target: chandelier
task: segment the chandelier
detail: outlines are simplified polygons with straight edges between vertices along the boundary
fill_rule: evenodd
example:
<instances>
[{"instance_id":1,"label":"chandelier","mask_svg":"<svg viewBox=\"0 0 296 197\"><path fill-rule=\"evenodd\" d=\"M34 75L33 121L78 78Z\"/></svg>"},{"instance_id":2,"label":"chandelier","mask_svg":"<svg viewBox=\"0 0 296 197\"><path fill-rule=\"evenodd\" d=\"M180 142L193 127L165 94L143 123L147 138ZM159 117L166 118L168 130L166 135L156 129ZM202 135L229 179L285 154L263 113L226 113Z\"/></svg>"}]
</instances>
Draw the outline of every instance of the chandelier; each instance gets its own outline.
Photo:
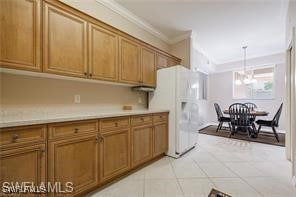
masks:
<instances>
[{"instance_id":1,"label":"chandelier","mask_svg":"<svg viewBox=\"0 0 296 197\"><path fill-rule=\"evenodd\" d=\"M244 51L244 55L243 66L244 68L243 73L239 78L235 80L235 84L238 85L244 84L247 85L257 83L257 81L254 77L254 73L253 70L249 71L247 71L246 66L247 68L246 52L248 46L243 46L242 48Z\"/></svg>"}]
</instances>

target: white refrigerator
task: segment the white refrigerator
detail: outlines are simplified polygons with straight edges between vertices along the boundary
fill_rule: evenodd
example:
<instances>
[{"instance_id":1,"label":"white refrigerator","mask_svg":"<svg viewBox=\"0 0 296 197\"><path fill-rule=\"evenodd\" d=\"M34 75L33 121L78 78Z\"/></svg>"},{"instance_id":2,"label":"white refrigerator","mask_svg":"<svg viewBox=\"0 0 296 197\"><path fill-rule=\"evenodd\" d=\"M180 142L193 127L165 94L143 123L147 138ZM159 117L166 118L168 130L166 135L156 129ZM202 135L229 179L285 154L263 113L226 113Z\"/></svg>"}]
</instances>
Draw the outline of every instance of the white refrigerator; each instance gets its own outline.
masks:
<instances>
[{"instance_id":1,"label":"white refrigerator","mask_svg":"<svg viewBox=\"0 0 296 197\"><path fill-rule=\"evenodd\" d=\"M150 94L149 103L149 109L170 109L169 118L169 149L167 155L177 158L194 148L197 142L198 134L199 108L198 104L199 92L199 75L182 66L172 66L174 67L164 68L157 71L157 87L155 91Z\"/></svg>"}]
</instances>

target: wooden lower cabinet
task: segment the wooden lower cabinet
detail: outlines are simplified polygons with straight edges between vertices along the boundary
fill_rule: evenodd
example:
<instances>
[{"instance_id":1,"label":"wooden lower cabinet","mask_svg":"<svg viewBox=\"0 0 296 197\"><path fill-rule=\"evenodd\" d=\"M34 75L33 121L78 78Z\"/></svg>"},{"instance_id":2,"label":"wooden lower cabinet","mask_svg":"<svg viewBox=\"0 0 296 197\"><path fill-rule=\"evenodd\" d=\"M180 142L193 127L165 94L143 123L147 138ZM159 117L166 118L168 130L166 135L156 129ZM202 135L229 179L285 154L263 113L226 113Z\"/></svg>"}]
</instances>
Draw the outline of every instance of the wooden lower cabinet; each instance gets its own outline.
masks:
<instances>
[{"instance_id":1,"label":"wooden lower cabinet","mask_svg":"<svg viewBox=\"0 0 296 197\"><path fill-rule=\"evenodd\" d=\"M99 181L99 142L95 133L94 135L86 136L70 139L59 140L50 142L48 151L49 151L48 159L49 163L48 174L49 172L49 181L52 183L57 182L61 182L63 186L67 182L73 182L74 186L74 192L68 195L70 196L78 194L98 185ZM58 196L57 194L54 196Z\"/></svg>"},{"instance_id":2,"label":"wooden lower cabinet","mask_svg":"<svg viewBox=\"0 0 296 197\"><path fill-rule=\"evenodd\" d=\"M99 120L79 121L75 121L64 123L55 123L43 125L9 128L0 129L1 137L18 135L21 143L17 143L7 144L9 140L5 143L0 144L0 185L4 182L33 182L37 184L50 182L52 184L61 184L61 189L65 192L67 182L73 183L74 189L72 193L54 193L50 192L46 195L33 195L29 194L24 196L85 196L87 192L98 188L132 170L164 154L168 148L168 121L166 113L157 113L155 114L150 114L112 118L106 118ZM29 136L38 136L42 133L41 138L27 138L22 134L25 133ZM57 133L61 133L64 135L52 135ZM7 137L4 139L11 139Z\"/></svg>"},{"instance_id":3,"label":"wooden lower cabinet","mask_svg":"<svg viewBox=\"0 0 296 197\"><path fill-rule=\"evenodd\" d=\"M136 127L132 128L132 132L131 136L132 140L132 153L131 157L132 159L132 165L133 167L141 164L151 159L152 157L152 137L153 127L152 125L148 125L146 126Z\"/></svg>"},{"instance_id":4,"label":"wooden lower cabinet","mask_svg":"<svg viewBox=\"0 0 296 197\"><path fill-rule=\"evenodd\" d=\"M23 182L32 182L37 185L40 185L41 182L45 183L46 179L46 153L45 144L41 144L39 145L34 145L17 148L15 148L8 150L1 151L0 154L1 159L0 160L0 183L2 188L3 182L11 182L16 183L17 181L20 185ZM11 194L3 194L1 189L0 196L8 196ZM28 195L30 196L37 196L39 195Z\"/></svg>"},{"instance_id":5,"label":"wooden lower cabinet","mask_svg":"<svg viewBox=\"0 0 296 197\"><path fill-rule=\"evenodd\" d=\"M130 169L130 130L128 127L127 129L123 129L106 132L101 134L102 138L102 140L100 144L101 170L101 181L105 181L114 177Z\"/></svg>"},{"instance_id":6,"label":"wooden lower cabinet","mask_svg":"<svg viewBox=\"0 0 296 197\"><path fill-rule=\"evenodd\" d=\"M167 152L168 148L168 126L167 122L161 122L163 123L158 123L154 125L153 136L153 156L161 155L162 154L166 152Z\"/></svg>"}]
</instances>

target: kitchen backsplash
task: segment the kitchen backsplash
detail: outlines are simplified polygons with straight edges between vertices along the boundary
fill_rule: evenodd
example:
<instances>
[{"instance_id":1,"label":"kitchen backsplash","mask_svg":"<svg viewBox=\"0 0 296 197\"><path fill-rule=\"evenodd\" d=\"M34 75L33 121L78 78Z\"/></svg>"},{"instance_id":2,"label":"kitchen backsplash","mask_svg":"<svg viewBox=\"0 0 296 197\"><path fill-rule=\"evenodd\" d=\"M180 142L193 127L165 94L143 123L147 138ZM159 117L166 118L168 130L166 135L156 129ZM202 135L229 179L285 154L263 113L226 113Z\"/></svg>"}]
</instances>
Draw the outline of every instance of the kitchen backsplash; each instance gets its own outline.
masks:
<instances>
[{"instance_id":1,"label":"kitchen backsplash","mask_svg":"<svg viewBox=\"0 0 296 197\"><path fill-rule=\"evenodd\" d=\"M134 109L143 109L146 105L146 100L145 93L133 92L130 87L115 85L110 85L95 83L57 79L42 78L29 76L0 73L1 88L0 95L1 102L0 117L5 118L14 117L35 116L39 114L70 114L83 111L88 112L92 112L98 110L121 110L123 105L132 105ZM75 103L74 100L75 95L80 95L80 103Z\"/></svg>"}]
</instances>

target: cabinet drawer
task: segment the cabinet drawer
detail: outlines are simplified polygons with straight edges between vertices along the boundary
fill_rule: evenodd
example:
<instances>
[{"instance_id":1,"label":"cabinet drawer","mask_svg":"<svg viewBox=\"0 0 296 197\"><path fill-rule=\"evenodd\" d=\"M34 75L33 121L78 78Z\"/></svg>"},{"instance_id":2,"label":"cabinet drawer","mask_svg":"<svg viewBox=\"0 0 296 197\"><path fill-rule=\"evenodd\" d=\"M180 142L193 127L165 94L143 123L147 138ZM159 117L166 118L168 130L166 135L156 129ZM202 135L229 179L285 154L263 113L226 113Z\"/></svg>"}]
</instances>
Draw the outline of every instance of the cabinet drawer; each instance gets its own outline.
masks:
<instances>
[{"instance_id":1,"label":"cabinet drawer","mask_svg":"<svg viewBox=\"0 0 296 197\"><path fill-rule=\"evenodd\" d=\"M130 121L129 117L121 117L117 118L112 118L104 119L100 120L100 127L101 131L107 130L111 130L119 128L128 127L129 127L130 123Z\"/></svg>"},{"instance_id":2,"label":"cabinet drawer","mask_svg":"<svg viewBox=\"0 0 296 197\"><path fill-rule=\"evenodd\" d=\"M44 142L46 138L46 126L44 125L34 125L36 126L31 126L17 127L0 129L0 146L11 146L18 145L26 143L29 143Z\"/></svg>"},{"instance_id":3,"label":"cabinet drawer","mask_svg":"<svg viewBox=\"0 0 296 197\"><path fill-rule=\"evenodd\" d=\"M49 138L51 139L68 136L75 136L83 134L92 133L98 132L98 122L95 120L91 120L93 121L86 121L70 122L51 124L49 126Z\"/></svg>"},{"instance_id":4,"label":"cabinet drawer","mask_svg":"<svg viewBox=\"0 0 296 197\"><path fill-rule=\"evenodd\" d=\"M167 121L168 120L168 116L167 113L156 113L158 114L153 114L153 122L160 122Z\"/></svg>"},{"instance_id":5,"label":"cabinet drawer","mask_svg":"<svg viewBox=\"0 0 296 197\"><path fill-rule=\"evenodd\" d=\"M142 115L138 116L133 116L131 120L131 122L133 126L135 125L139 125L148 124L152 123L152 115Z\"/></svg>"}]
</instances>

